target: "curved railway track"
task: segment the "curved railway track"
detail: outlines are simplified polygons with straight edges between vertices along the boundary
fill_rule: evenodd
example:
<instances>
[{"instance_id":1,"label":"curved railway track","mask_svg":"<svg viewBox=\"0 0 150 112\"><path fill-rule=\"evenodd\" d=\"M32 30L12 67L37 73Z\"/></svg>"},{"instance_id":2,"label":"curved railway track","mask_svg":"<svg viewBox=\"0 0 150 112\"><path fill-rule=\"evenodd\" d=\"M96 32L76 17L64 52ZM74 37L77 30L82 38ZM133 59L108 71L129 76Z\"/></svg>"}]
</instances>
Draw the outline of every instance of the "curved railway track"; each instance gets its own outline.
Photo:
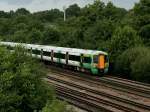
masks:
<instances>
[{"instance_id":1,"label":"curved railway track","mask_svg":"<svg viewBox=\"0 0 150 112\"><path fill-rule=\"evenodd\" d=\"M57 71L53 69L54 70L51 70L49 75L47 81L52 84L56 87L57 94L59 95L61 99L64 99L73 104L92 112L97 112L98 110L112 112L149 112L150 110L150 101L148 91L150 94L149 89L149 87L135 83L129 81L129 85L124 86L122 86L128 82L125 80L117 81L117 79L109 77L105 77L101 79L97 79L97 77L92 78L86 75L81 74L72 72L67 70L63 71L57 69ZM129 87L135 85L133 84L137 85L133 88L137 88L135 89ZM119 87L115 85L119 83ZM142 93L141 89L142 90L144 91ZM129 86L128 88L125 86Z\"/></svg>"}]
</instances>

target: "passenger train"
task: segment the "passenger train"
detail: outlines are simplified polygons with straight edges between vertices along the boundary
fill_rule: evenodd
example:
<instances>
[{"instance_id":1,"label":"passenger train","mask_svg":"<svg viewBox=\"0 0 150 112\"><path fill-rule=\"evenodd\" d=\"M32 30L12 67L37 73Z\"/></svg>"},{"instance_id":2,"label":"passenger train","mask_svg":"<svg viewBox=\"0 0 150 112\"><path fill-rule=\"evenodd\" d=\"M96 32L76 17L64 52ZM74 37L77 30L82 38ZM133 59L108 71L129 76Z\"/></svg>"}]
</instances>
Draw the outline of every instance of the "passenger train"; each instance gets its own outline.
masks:
<instances>
[{"instance_id":1,"label":"passenger train","mask_svg":"<svg viewBox=\"0 0 150 112\"><path fill-rule=\"evenodd\" d=\"M22 43L4 42L0 42L0 45L7 46L5 47L10 48L12 49L17 46L21 46L28 50L29 51L31 51L32 56L40 59L43 60L50 62L52 62L68 66L71 66L75 68L80 71L89 71L93 74L99 75L104 74L108 72L109 64L109 60L108 55L106 52L94 50L89 50L73 48L60 47L52 46L40 45L28 44Z\"/></svg>"}]
</instances>

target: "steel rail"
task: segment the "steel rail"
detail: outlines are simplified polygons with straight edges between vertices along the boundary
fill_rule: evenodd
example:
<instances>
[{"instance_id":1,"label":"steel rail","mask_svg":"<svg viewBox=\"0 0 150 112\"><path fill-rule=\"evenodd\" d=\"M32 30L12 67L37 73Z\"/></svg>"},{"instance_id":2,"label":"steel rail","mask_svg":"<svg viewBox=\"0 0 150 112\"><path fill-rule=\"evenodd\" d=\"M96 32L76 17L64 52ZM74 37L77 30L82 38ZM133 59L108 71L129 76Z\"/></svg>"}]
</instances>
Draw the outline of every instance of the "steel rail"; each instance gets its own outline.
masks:
<instances>
[{"instance_id":1,"label":"steel rail","mask_svg":"<svg viewBox=\"0 0 150 112\"><path fill-rule=\"evenodd\" d=\"M73 87L77 87L81 89L82 90L83 89L89 92L91 92L95 94L101 95L101 96L109 98L115 100L119 102L123 102L124 104L128 104L132 105L132 108L136 108L137 107L146 109L150 110L150 106L144 105L145 104L140 104L136 102L131 101L126 99L121 98L117 96L114 96L110 94L107 94L103 92L97 91L93 89L89 88L91 89L82 86L80 85L74 84L71 82L62 81L62 80L52 77L49 77L49 79L62 83Z\"/></svg>"},{"instance_id":2,"label":"steel rail","mask_svg":"<svg viewBox=\"0 0 150 112\"><path fill-rule=\"evenodd\" d=\"M138 111L137 111L134 109L129 108L113 102L105 100L103 97L99 98L95 96L91 95L88 93L78 90L73 89L72 87L68 87L57 84L54 84L54 85L56 88L56 90L60 95L63 94L67 95L67 97L70 96L68 97L72 96L74 99L75 100L80 99L78 100L82 101L86 100L85 104L88 104L86 103L91 104L91 103L93 104L94 102L94 105L91 105L99 109L103 109L104 111L104 109L108 111L119 112L117 111L130 112L140 112Z\"/></svg>"},{"instance_id":3,"label":"steel rail","mask_svg":"<svg viewBox=\"0 0 150 112\"><path fill-rule=\"evenodd\" d=\"M69 72L66 73L61 71L61 72L55 70L51 70L50 72L65 76L66 75L70 75L70 77L77 78L79 78L79 76L81 77L85 77L83 78L82 79L83 80L87 80L85 81L91 82L92 80L93 84L105 86L110 88L125 92L127 93L134 94L134 95L143 97L150 98L150 91L146 89L142 90L144 89L142 89L138 86L139 87L135 87L132 85L128 85L124 83L122 83L119 81L114 81L110 79L105 79L105 77L103 78L104 77L99 78L95 77L94 79L94 77L83 74L78 74L73 72L69 73ZM79 79L81 80L81 78ZM148 88L150 88L149 86Z\"/></svg>"}]
</instances>

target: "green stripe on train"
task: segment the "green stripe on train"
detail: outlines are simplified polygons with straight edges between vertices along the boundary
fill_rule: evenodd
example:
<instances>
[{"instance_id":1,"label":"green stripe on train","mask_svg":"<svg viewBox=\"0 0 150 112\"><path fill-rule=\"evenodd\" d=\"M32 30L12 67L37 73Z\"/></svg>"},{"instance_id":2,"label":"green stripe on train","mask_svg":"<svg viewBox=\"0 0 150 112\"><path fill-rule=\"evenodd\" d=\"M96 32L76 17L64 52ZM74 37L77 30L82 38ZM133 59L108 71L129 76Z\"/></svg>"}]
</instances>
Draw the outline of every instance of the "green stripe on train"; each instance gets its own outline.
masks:
<instances>
[{"instance_id":1,"label":"green stripe on train","mask_svg":"<svg viewBox=\"0 0 150 112\"><path fill-rule=\"evenodd\" d=\"M94 74L98 74L98 69L97 68L92 65L94 64L84 63L83 64L83 68L85 68L91 70L92 73Z\"/></svg>"}]
</instances>

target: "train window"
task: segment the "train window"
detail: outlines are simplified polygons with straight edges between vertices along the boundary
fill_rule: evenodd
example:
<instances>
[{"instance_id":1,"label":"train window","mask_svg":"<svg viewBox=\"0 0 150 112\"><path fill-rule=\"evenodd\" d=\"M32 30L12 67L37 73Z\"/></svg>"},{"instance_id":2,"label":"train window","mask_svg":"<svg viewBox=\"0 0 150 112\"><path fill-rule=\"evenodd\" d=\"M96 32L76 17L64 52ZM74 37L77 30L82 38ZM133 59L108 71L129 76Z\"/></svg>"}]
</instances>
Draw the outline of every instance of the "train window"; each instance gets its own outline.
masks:
<instances>
[{"instance_id":1,"label":"train window","mask_svg":"<svg viewBox=\"0 0 150 112\"><path fill-rule=\"evenodd\" d=\"M40 55L41 53L41 51L36 49L33 49L32 52L33 54Z\"/></svg>"},{"instance_id":2,"label":"train window","mask_svg":"<svg viewBox=\"0 0 150 112\"><path fill-rule=\"evenodd\" d=\"M69 60L77 61L80 62L80 56L70 55L69 56Z\"/></svg>"},{"instance_id":3,"label":"train window","mask_svg":"<svg viewBox=\"0 0 150 112\"><path fill-rule=\"evenodd\" d=\"M98 58L99 56L98 55L94 55L93 58L93 63L98 63Z\"/></svg>"},{"instance_id":4,"label":"train window","mask_svg":"<svg viewBox=\"0 0 150 112\"><path fill-rule=\"evenodd\" d=\"M32 50L30 49L26 49L26 52L30 54L32 54Z\"/></svg>"},{"instance_id":5,"label":"train window","mask_svg":"<svg viewBox=\"0 0 150 112\"><path fill-rule=\"evenodd\" d=\"M65 54L59 53L54 53L54 57L56 58L65 59Z\"/></svg>"},{"instance_id":6,"label":"train window","mask_svg":"<svg viewBox=\"0 0 150 112\"><path fill-rule=\"evenodd\" d=\"M105 62L108 62L109 60L108 56L106 54L105 58Z\"/></svg>"},{"instance_id":7,"label":"train window","mask_svg":"<svg viewBox=\"0 0 150 112\"><path fill-rule=\"evenodd\" d=\"M32 48L28 49L26 50L31 53L32 49Z\"/></svg>"},{"instance_id":8,"label":"train window","mask_svg":"<svg viewBox=\"0 0 150 112\"><path fill-rule=\"evenodd\" d=\"M66 59L65 54L60 53L60 57L61 59L65 59L65 57Z\"/></svg>"},{"instance_id":9,"label":"train window","mask_svg":"<svg viewBox=\"0 0 150 112\"><path fill-rule=\"evenodd\" d=\"M14 48L11 46L7 46L8 51L9 50L13 50Z\"/></svg>"},{"instance_id":10,"label":"train window","mask_svg":"<svg viewBox=\"0 0 150 112\"><path fill-rule=\"evenodd\" d=\"M51 56L51 52L45 51L43 51L43 55L45 56L49 56L50 57Z\"/></svg>"},{"instance_id":11,"label":"train window","mask_svg":"<svg viewBox=\"0 0 150 112\"><path fill-rule=\"evenodd\" d=\"M83 63L91 63L91 57L83 57Z\"/></svg>"}]
</instances>

